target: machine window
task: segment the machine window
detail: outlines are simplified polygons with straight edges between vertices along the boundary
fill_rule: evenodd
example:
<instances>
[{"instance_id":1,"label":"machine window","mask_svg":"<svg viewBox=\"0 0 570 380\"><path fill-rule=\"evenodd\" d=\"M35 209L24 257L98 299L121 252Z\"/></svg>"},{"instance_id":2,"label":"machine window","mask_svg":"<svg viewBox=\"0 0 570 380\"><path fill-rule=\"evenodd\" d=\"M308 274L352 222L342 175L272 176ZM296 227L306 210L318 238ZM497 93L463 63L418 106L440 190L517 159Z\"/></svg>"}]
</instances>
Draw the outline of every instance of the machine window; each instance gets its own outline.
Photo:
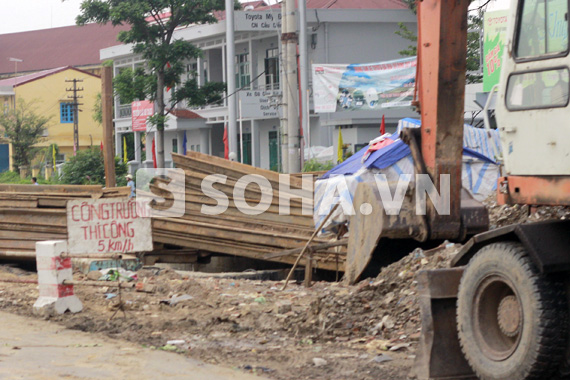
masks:
<instances>
[{"instance_id":1,"label":"machine window","mask_svg":"<svg viewBox=\"0 0 570 380\"><path fill-rule=\"evenodd\" d=\"M561 53L568 51L568 4L567 0L523 0L519 18L519 23L516 50L516 55L518 58L537 57L545 55Z\"/></svg>"},{"instance_id":2,"label":"machine window","mask_svg":"<svg viewBox=\"0 0 570 380\"><path fill-rule=\"evenodd\" d=\"M532 109L552 107L563 107L568 104L569 94L569 71L566 67L561 69L554 69L545 71L514 74L510 76L507 87L507 94L506 105L509 110L515 110Z\"/></svg>"}]
</instances>

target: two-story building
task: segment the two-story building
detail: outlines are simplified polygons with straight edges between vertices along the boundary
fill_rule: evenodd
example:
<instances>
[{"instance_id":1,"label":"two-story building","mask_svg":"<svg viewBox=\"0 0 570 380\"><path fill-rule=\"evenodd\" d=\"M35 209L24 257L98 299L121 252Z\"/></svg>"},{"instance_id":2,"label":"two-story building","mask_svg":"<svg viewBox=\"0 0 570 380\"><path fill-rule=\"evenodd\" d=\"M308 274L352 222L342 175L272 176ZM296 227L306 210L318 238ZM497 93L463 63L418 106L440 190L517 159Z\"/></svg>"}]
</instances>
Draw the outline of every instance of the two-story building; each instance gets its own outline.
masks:
<instances>
[{"instance_id":1,"label":"two-story building","mask_svg":"<svg viewBox=\"0 0 570 380\"><path fill-rule=\"evenodd\" d=\"M399 52L407 47L410 42L395 34L401 22L412 31L416 30L416 16L399 0L307 0L308 63L358 63L379 62L401 58ZM278 97L283 88L281 61L280 30L248 31L235 30L235 78L227 78L226 61L226 22L223 13L216 24L190 26L177 31L175 38L188 40L203 50L203 58L187 61L188 73L197 72L199 83L235 80L237 89L248 90L271 90ZM187 149L219 156L224 154L223 133L228 114L227 100L219 104L213 104L197 109L189 109L182 104L177 106L170 116L165 129L165 162L168 167L171 163L170 152L182 152L182 145L185 139ZM400 118L418 115L409 108L394 108L377 111L358 111L339 113L314 113L311 103L310 108L310 124L311 146L332 146L336 144L338 128L342 128L344 142L353 150L378 135L381 118L385 115L387 130L394 131ZM244 162L267 169L277 169L280 156L279 116L242 117ZM113 59L115 75L124 67L134 68L145 64L142 58L132 53L131 46L119 45L101 50L100 56L102 60ZM116 155L121 155L123 134L132 132L131 104L123 104L117 97L115 107ZM280 11L279 6L268 6L259 1L241 4L246 9L265 13L270 12L277 17ZM135 149L135 161L131 162L131 169L153 166L149 153L145 163L141 158L140 149ZM155 132L150 127L146 132L146 152L150 152ZM135 144L140 144L145 132L135 132Z\"/></svg>"},{"instance_id":2,"label":"two-story building","mask_svg":"<svg viewBox=\"0 0 570 380\"><path fill-rule=\"evenodd\" d=\"M32 105L38 115L51 117L48 127L44 132L44 139L36 146L46 147L56 143L59 149L58 162L63 162L66 156L74 154L74 129L75 119L73 101L73 79L77 80L76 88L82 90L78 92L81 112L77 113L77 120L79 143L79 150L93 145L98 147L102 140L102 128L93 118L93 114L98 95L101 90L101 81L100 77L88 72L71 67L62 67L0 80L0 99L4 112L15 108L20 99ZM4 170L12 167L12 156L10 152L9 144L7 140L3 151L4 155L0 157L0 167Z\"/></svg>"},{"instance_id":3,"label":"two-story building","mask_svg":"<svg viewBox=\"0 0 570 380\"><path fill-rule=\"evenodd\" d=\"M38 109L43 115L52 115L52 126L48 129L46 139L40 145L55 143L60 146L60 155L56 160L64 162L66 155L73 154L73 121L70 117L69 95L64 89L72 87L72 83L66 83L64 79L84 78L85 82L77 84L86 90L80 93L83 112L79 112L79 149L83 148L91 144L98 145L101 140L101 128L91 119L97 92L101 92L100 72L101 62L99 58L100 49L116 45L118 32L129 28L125 26L114 26L109 23L105 25L91 24L83 26L69 26L47 29L5 34L0 35L0 78L2 82L0 90L0 99L3 111L14 106L15 98L22 98L28 101L35 100ZM11 168L10 142L0 137L0 172ZM72 70L71 66L82 71Z\"/></svg>"}]
</instances>

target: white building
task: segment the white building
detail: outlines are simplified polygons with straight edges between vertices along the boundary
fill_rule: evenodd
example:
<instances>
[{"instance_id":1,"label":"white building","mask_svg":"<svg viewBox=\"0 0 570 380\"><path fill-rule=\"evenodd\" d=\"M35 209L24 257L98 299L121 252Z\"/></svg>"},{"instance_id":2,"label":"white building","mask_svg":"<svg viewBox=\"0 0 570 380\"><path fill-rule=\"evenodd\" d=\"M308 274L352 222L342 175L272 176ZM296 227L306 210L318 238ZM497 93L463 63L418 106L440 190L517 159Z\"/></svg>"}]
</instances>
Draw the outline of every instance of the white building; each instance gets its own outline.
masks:
<instances>
[{"instance_id":1,"label":"white building","mask_svg":"<svg viewBox=\"0 0 570 380\"><path fill-rule=\"evenodd\" d=\"M401 21L411 30L416 31L416 16L402 3L397 0L307 0L308 54L308 63L364 63L385 61L401 58L398 52L406 48L411 43L395 34ZM197 109L187 109L181 104L169 118L165 131L165 163L168 167L171 162L170 152L181 152L185 132L187 141L187 149L219 156L224 154L223 133L228 112L225 100L223 104L211 105ZM272 90L281 90L280 62L279 58L281 49L280 31L235 32L235 60L237 88ZM342 126L344 144L350 144L353 153L359 144L364 144L378 135L381 116L385 114L387 130L394 131L398 120L404 117L417 117L416 113L409 108L396 108L379 111L359 111L324 114L314 114L311 106L310 128L311 146L331 146L337 143L338 126ZM220 20L217 24L193 26L178 30L175 38L187 39L204 51L204 57L195 61L187 61L188 71L197 71L199 83L210 81L227 82L226 71L226 59L225 20ZM279 118L243 118L244 162L267 169L277 169L279 160ZM101 50L100 55L102 60L113 60L115 75L124 67L136 67L143 64L141 57L132 54L130 46L120 45ZM122 144L122 134L131 132L131 109L129 104L120 104L118 97L115 104L116 153L121 156ZM131 171L141 166L152 167L150 143L154 132L147 131L147 161L141 162L141 149L135 149L135 161L131 161ZM254 3L255 11L279 13L278 7L271 8L258 1ZM135 144L140 141L142 132L135 132Z\"/></svg>"}]
</instances>

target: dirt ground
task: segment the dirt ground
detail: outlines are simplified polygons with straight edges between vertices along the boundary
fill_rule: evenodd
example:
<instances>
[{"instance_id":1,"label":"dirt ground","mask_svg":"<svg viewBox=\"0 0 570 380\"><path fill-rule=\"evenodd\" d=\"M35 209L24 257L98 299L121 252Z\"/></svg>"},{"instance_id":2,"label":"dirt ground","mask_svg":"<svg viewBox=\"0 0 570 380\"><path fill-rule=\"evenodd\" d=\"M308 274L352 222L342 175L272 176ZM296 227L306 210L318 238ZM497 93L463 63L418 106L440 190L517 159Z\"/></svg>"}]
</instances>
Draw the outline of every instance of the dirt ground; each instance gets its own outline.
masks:
<instances>
[{"instance_id":1,"label":"dirt ground","mask_svg":"<svg viewBox=\"0 0 570 380\"><path fill-rule=\"evenodd\" d=\"M267 380L266 377L245 373L240 370L211 365L184 356L142 347L137 344L105 337L99 334L92 334L66 328L50 322L0 311L0 342L0 380L93 380L97 379L144 380L166 379L175 380Z\"/></svg>"},{"instance_id":2,"label":"dirt ground","mask_svg":"<svg viewBox=\"0 0 570 380\"><path fill-rule=\"evenodd\" d=\"M294 283L281 292L282 282L221 279L187 279L170 270L143 270L137 273L141 280L157 285L157 293L149 294L123 289L121 297L127 310L126 317L120 312L111 320L119 297L107 299L106 293L117 294L117 288L74 287L85 309L76 315L67 313L50 319L71 329L104 334L112 338L123 339L161 350L174 351L211 364L220 364L248 372L263 373L266 377L277 379L406 379L413 360L414 347L418 338L419 316L413 300L413 290L395 292L393 281L367 281L355 286L321 282L308 289ZM37 297L36 285L28 285L0 283L0 308L23 315L32 315L32 306ZM33 280L36 275L4 266L0 271L2 278L15 277ZM181 294L193 297L169 306L168 301ZM411 286L414 280L406 273L400 278ZM403 311L392 318L392 309ZM76 274L73 279L80 279L82 275Z\"/></svg>"},{"instance_id":3,"label":"dirt ground","mask_svg":"<svg viewBox=\"0 0 570 380\"><path fill-rule=\"evenodd\" d=\"M126 309L125 315L120 311L111 319L119 303L117 288L111 282L107 288L76 286L75 290L85 307L81 313L52 317L52 321L71 329L101 334L160 350L171 351L213 364L217 364L279 380L308 379L349 380L408 379L420 333L420 318L414 276L419 270L446 267L461 245L446 242L440 248L428 251L415 250L401 260L383 269L380 275L351 286L340 283L317 282L310 289L293 283L283 292L283 282L205 278L191 278L168 269L148 268L137 272L138 280L155 286L156 292L148 294L128 289L121 292L120 301ZM567 208L540 208L532 211L527 208L498 206L491 198L486 203L490 211L492 229L513 222L528 222L549 218L565 218L570 216ZM38 294L36 285L0 283L0 309L29 316ZM34 279L36 274L6 265L0 267L0 278ZM84 275L75 273L74 280L87 279Z\"/></svg>"}]
</instances>

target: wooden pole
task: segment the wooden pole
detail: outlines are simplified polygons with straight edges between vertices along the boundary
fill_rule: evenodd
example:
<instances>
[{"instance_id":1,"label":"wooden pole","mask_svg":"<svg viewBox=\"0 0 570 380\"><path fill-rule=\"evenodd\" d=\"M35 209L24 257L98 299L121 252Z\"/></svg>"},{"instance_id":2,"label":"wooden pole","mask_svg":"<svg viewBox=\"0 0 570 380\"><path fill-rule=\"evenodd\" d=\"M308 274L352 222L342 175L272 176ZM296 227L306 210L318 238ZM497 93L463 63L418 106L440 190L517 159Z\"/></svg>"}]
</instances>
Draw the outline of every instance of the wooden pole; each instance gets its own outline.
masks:
<instances>
[{"instance_id":1,"label":"wooden pole","mask_svg":"<svg viewBox=\"0 0 570 380\"><path fill-rule=\"evenodd\" d=\"M287 277L284 285L281 291L285 290L292 275L298 264L309 246L315 237L325 224L332 215L337 208L339 207L340 203L337 203L330 211L329 213L323 220L315 230L312 235L303 248Z\"/></svg>"},{"instance_id":2,"label":"wooden pole","mask_svg":"<svg viewBox=\"0 0 570 380\"><path fill-rule=\"evenodd\" d=\"M304 286L306 287L310 287L312 283L312 271L313 267L312 263L313 261L313 257L311 253L308 253L307 263L305 267L305 271Z\"/></svg>"},{"instance_id":3,"label":"wooden pole","mask_svg":"<svg viewBox=\"0 0 570 380\"><path fill-rule=\"evenodd\" d=\"M116 187L115 161L113 145L113 104L112 67L106 66L102 68L102 87L101 98L102 112L103 134L103 149L106 184L106 188Z\"/></svg>"}]
</instances>

